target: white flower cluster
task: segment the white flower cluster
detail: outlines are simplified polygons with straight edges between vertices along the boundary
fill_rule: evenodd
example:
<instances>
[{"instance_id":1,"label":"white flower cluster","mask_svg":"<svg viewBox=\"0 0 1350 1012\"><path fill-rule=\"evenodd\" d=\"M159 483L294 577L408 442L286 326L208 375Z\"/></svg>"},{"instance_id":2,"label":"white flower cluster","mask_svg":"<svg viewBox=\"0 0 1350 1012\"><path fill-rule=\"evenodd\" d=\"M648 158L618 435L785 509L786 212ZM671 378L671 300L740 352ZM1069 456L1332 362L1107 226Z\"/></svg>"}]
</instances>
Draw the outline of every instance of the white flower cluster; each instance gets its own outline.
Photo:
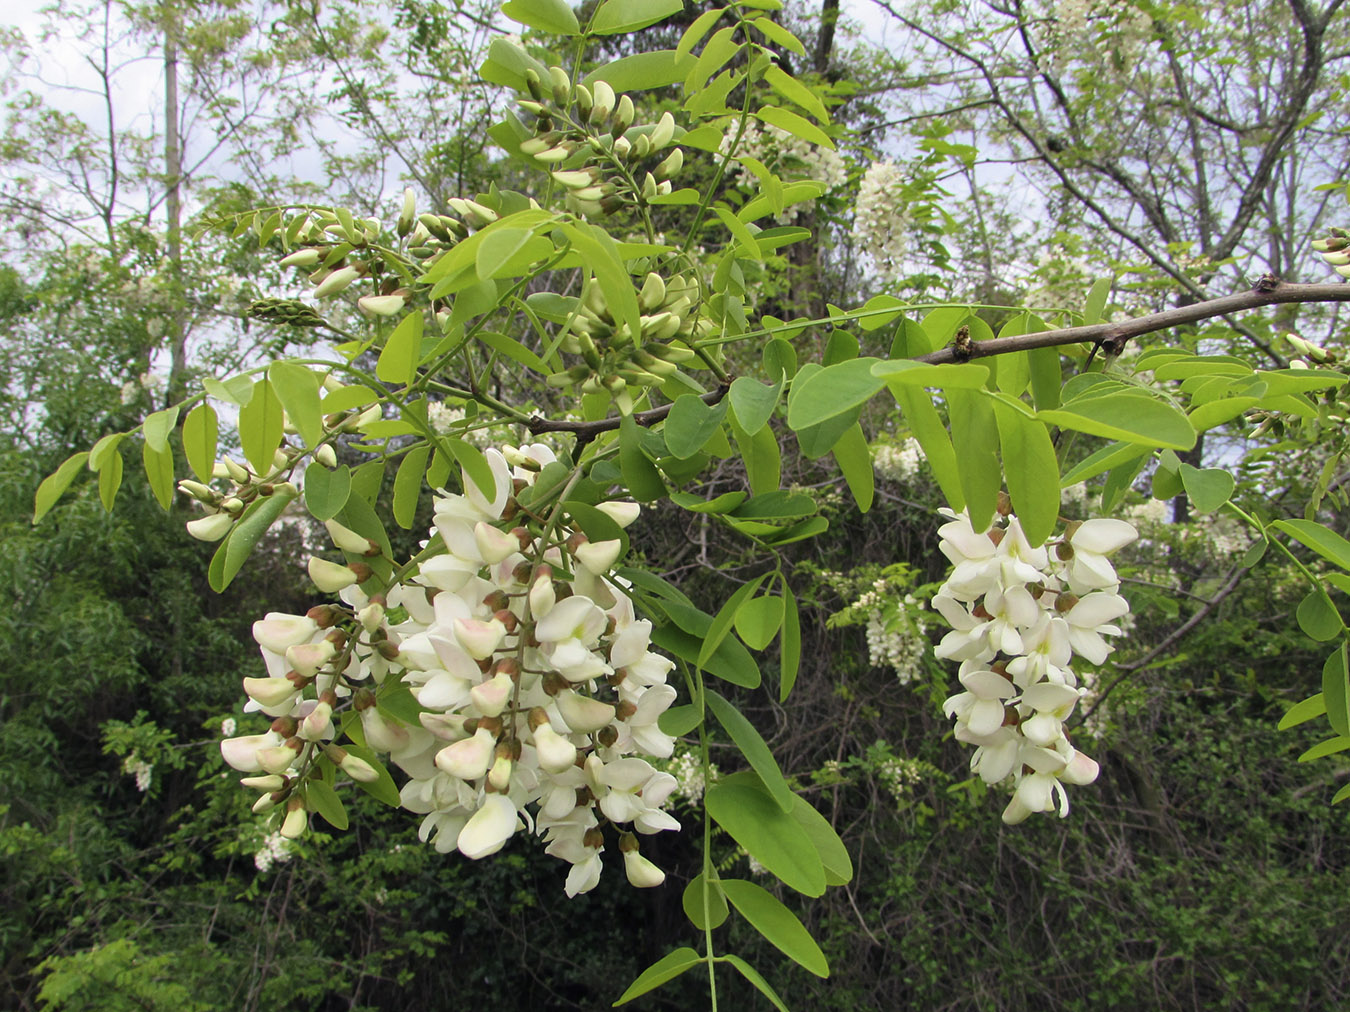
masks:
<instances>
[{"instance_id":1,"label":"white flower cluster","mask_svg":"<svg viewBox=\"0 0 1350 1012\"><path fill-rule=\"evenodd\" d=\"M380 772L352 751L330 743L343 710L355 712L365 745L390 757L409 777L400 792L402 807L423 816L419 835L444 853L454 849L475 860L497 852L523 825L546 838L546 852L573 865L565 883L568 896L591 890L599 881L606 825L627 825L643 835L680 827L662 808L677 782L638 756L670 757L674 740L656 725L677 694L665 681L674 662L649 650L651 622L638 619L623 588L608 575L622 548L621 540L592 541L563 523L560 511L549 521L506 529L520 514L516 498L556 457L546 446L487 450L496 488L491 499L466 476L463 494L437 498L432 552L381 596L361 590L371 567L310 559L309 574L322 591L339 592L347 607L321 605L303 617L273 613L254 625L269 677L244 679L250 708L276 718L270 731L223 741L222 754L262 796L255 811L286 804L281 835L296 838L308 825L306 783L321 774L324 760L357 781L374 781ZM638 853L636 836L624 830L618 839L630 883L645 887L659 884L665 875ZM400 680L417 702L419 726L408 727L381 708L377 689ZM350 555L378 555L378 546L334 521L327 522L334 543ZM637 518L637 504L608 501L595 507L622 528Z\"/></svg>"},{"instance_id":2,"label":"white flower cluster","mask_svg":"<svg viewBox=\"0 0 1350 1012\"><path fill-rule=\"evenodd\" d=\"M902 169L889 161L874 162L864 173L856 204L853 231L860 248L870 256L877 269L890 276L898 276L902 269L902 262L908 247L907 231L909 224L904 194L906 182Z\"/></svg>"},{"instance_id":3,"label":"white flower cluster","mask_svg":"<svg viewBox=\"0 0 1350 1012\"><path fill-rule=\"evenodd\" d=\"M917 760L893 758L885 761L877 766L875 773L878 783L884 788L898 801L902 799L910 786L920 783L923 778L923 765Z\"/></svg>"},{"instance_id":4,"label":"white flower cluster","mask_svg":"<svg viewBox=\"0 0 1350 1012\"><path fill-rule=\"evenodd\" d=\"M152 783L153 765L141 758L135 751L124 757L122 768L124 773L134 777L137 790L142 793L147 792Z\"/></svg>"},{"instance_id":5,"label":"white flower cluster","mask_svg":"<svg viewBox=\"0 0 1350 1012\"><path fill-rule=\"evenodd\" d=\"M809 143L778 127L751 122L747 127L736 150L736 157L745 156L756 160L772 168L786 179L811 179L824 183L828 192L846 184L848 177L847 165L841 156L834 150ZM721 149L723 154L730 148L734 135L723 138Z\"/></svg>"},{"instance_id":6,"label":"white flower cluster","mask_svg":"<svg viewBox=\"0 0 1350 1012\"><path fill-rule=\"evenodd\" d=\"M901 443L878 442L873 448L873 460L875 471L885 479L901 484L908 484L918 475L925 459L921 446L914 437L908 437Z\"/></svg>"},{"instance_id":7,"label":"white flower cluster","mask_svg":"<svg viewBox=\"0 0 1350 1012\"><path fill-rule=\"evenodd\" d=\"M1103 636L1121 634L1113 622L1128 613L1129 603L1118 594L1119 581L1109 556L1138 537L1134 528L1123 520L1099 519L1071 523L1051 546L1030 544L1016 516L1007 513L1005 523L977 533L966 516L947 512L953 519L940 529L942 552L955 566L932 603L953 628L936 648L936 656L960 662L959 678L965 690L945 700L944 712L955 719L955 738L977 746L970 768L989 784L1013 778L1014 794L1002 817L1009 824L1019 823L1032 813L1054 811L1067 816L1069 801L1063 784L1086 785L1096 780L1098 764L1072 746L1062 726L1082 696L1070 662L1075 653L1093 665L1103 663L1111 649Z\"/></svg>"},{"instance_id":8,"label":"white flower cluster","mask_svg":"<svg viewBox=\"0 0 1350 1012\"><path fill-rule=\"evenodd\" d=\"M254 854L254 864L258 872L263 873L268 871L276 864L280 864L289 861L292 855L289 849L289 840L279 832L274 831L266 835L263 840L262 845Z\"/></svg>"},{"instance_id":9,"label":"white flower cluster","mask_svg":"<svg viewBox=\"0 0 1350 1012\"><path fill-rule=\"evenodd\" d=\"M676 778L675 796L691 806L700 805L706 788L708 775L715 781L720 773L715 764L710 763L706 777L703 765L698 755L692 751L681 751L673 756L666 765L666 771Z\"/></svg>"}]
</instances>

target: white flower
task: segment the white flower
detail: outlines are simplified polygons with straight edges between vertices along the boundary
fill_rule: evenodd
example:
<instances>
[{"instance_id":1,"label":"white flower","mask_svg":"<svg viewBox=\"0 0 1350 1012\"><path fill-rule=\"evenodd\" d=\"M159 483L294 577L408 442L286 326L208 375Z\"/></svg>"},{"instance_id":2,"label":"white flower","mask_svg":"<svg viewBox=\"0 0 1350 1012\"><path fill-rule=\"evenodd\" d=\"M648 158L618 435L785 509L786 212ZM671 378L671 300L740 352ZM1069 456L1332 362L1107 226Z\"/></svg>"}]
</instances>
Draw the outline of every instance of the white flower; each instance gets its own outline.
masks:
<instances>
[{"instance_id":1,"label":"white flower","mask_svg":"<svg viewBox=\"0 0 1350 1012\"><path fill-rule=\"evenodd\" d=\"M497 852L514 833L519 824L516 806L506 795L492 794L487 796L482 806L468 821L460 832L457 841L457 846L461 853L472 859L480 859Z\"/></svg>"}]
</instances>

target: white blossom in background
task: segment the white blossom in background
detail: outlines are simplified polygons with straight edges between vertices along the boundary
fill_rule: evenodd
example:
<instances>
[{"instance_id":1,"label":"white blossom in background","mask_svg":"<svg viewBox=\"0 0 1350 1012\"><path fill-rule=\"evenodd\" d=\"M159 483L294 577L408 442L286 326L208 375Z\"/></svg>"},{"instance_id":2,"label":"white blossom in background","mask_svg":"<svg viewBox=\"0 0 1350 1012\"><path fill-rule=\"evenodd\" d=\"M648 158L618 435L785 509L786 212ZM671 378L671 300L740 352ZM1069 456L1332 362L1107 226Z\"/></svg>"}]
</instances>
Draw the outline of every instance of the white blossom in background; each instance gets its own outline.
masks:
<instances>
[{"instance_id":1,"label":"white blossom in background","mask_svg":"<svg viewBox=\"0 0 1350 1012\"><path fill-rule=\"evenodd\" d=\"M920 444L912 437L908 437L899 444L880 442L873 445L873 459L874 469L882 477L898 484L907 484L913 481L919 474L925 459Z\"/></svg>"},{"instance_id":2,"label":"white blossom in background","mask_svg":"<svg viewBox=\"0 0 1350 1012\"><path fill-rule=\"evenodd\" d=\"M382 594L365 592L379 546L334 520L326 522L330 537L349 562L310 559L310 576L321 589L340 594L342 605L319 605L304 616L271 613L252 627L263 656L266 677L245 678L246 710L274 718L267 733L224 739L221 754L260 795L254 811L277 810L284 839L303 834L310 814L306 785L326 768L357 783L374 783L382 774L357 747L332 743L344 721L359 725L364 745L390 759L406 776L398 795L403 808L422 817L418 836L444 854L455 850L472 859L487 858L520 832L544 837L545 851L571 865L564 891L573 896L598 885L607 835L619 830L618 848L630 883L643 887L659 884L664 874L638 853L638 836L680 828L663 806L680 784L646 760L670 758L675 742L656 723L677 695L665 682L674 662L650 650L651 621L637 618L624 583L610 572L623 547L620 540L591 541L561 517L536 531L517 525L517 495L556 459L547 445L487 449L496 488L491 498L465 476L464 492L435 499L434 547ZM623 528L640 513L636 503L606 502L595 507ZM400 690L416 707L388 702Z\"/></svg>"},{"instance_id":3,"label":"white blossom in background","mask_svg":"<svg viewBox=\"0 0 1350 1012\"><path fill-rule=\"evenodd\" d=\"M427 407L427 421L432 430L441 435L447 435L453 433L455 425L464 421L465 415L464 410L441 402L430 402Z\"/></svg>"},{"instance_id":4,"label":"white blossom in background","mask_svg":"<svg viewBox=\"0 0 1350 1012\"><path fill-rule=\"evenodd\" d=\"M872 260L879 271L891 277L899 276L908 246L909 219L906 212L907 200L905 196L906 182L903 170L891 162L881 161L869 166L862 179L856 204L853 232L859 246Z\"/></svg>"},{"instance_id":5,"label":"white blossom in background","mask_svg":"<svg viewBox=\"0 0 1350 1012\"><path fill-rule=\"evenodd\" d=\"M289 849L289 841L279 832L270 832L264 838L261 846L254 854L254 862L256 870L261 873L267 872L275 865L289 861L292 855Z\"/></svg>"},{"instance_id":6,"label":"white blossom in background","mask_svg":"<svg viewBox=\"0 0 1350 1012\"><path fill-rule=\"evenodd\" d=\"M810 179L823 183L827 193L845 185L848 180L848 166L837 151L802 140L780 128L751 121L736 146L734 158L728 165L728 175L734 179L739 176L748 185L754 184L755 174L735 159L753 159L770 168L784 180ZM810 207L810 202L786 207L778 220L787 221L794 219ZM735 137L732 133L722 139L719 153L724 155L730 150Z\"/></svg>"},{"instance_id":7,"label":"white blossom in background","mask_svg":"<svg viewBox=\"0 0 1350 1012\"><path fill-rule=\"evenodd\" d=\"M1119 594L1119 581L1110 556L1137 537L1134 527L1122 520L1098 519L1071 523L1045 546L1029 544L1016 517L1004 510L988 530L975 532L966 515L943 511L951 520L940 528L941 549L954 566L932 603L953 628L936 648L936 656L960 662L959 676L965 690L946 699L943 711L955 720L955 738L976 746L970 768L990 785L1011 779L1014 794L1003 814L1004 822L1016 824L1035 812L1069 813L1067 785L1086 785L1097 778L1097 763L1073 747L1063 727L1085 694L1070 663L1075 654L1096 665L1103 662L1112 648L1106 637L1122 634L1116 622L1127 615L1130 606Z\"/></svg>"},{"instance_id":8,"label":"white blossom in background","mask_svg":"<svg viewBox=\"0 0 1350 1012\"><path fill-rule=\"evenodd\" d=\"M124 758L122 768L124 773L134 777L137 790L142 793L148 791L152 783L153 765L147 762L133 751Z\"/></svg>"},{"instance_id":9,"label":"white blossom in background","mask_svg":"<svg viewBox=\"0 0 1350 1012\"><path fill-rule=\"evenodd\" d=\"M676 779L674 795L689 806L697 806L701 803L707 784L707 779L701 760L694 751L682 750L674 755L665 765L666 771ZM716 765L710 763L708 773L715 780L719 774Z\"/></svg>"}]
</instances>

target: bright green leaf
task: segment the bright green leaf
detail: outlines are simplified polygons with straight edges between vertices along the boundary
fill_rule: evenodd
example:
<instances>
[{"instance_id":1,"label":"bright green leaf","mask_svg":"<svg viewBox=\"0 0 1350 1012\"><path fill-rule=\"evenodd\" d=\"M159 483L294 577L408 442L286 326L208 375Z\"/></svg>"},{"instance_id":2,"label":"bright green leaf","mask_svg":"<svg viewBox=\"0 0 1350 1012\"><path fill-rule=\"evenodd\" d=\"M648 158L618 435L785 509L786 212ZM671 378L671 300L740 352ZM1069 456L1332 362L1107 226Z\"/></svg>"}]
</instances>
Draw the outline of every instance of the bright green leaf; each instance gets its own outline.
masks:
<instances>
[{"instance_id":1,"label":"bright green leaf","mask_svg":"<svg viewBox=\"0 0 1350 1012\"><path fill-rule=\"evenodd\" d=\"M416 366L420 359L424 325L424 314L419 310L410 313L401 320L387 339L376 363L376 376L385 382L406 385L410 384L416 376Z\"/></svg>"},{"instance_id":2,"label":"bright green leaf","mask_svg":"<svg viewBox=\"0 0 1350 1012\"><path fill-rule=\"evenodd\" d=\"M770 795L784 812L790 812L795 804L796 796L789 787L767 744L749 720L727 700L711 689L706 689L705 696L707 706L749 763Z\"/></svg>"},{"instance_id":3,"label":"bright green leaf","mask_svg":"<svg viewBox=\"0 0 1350 1012\"><path fill-rule=\"evenodd\" d=\"M59 466L57 470L43 480L35 493L33 523L38 524L52 508L72 483L75 477L85 466L89 456L88 452L80 452L69 457Z\"/></svg>"},{"instance_id":4,"label":"bright green leaf","mask_svg":"<svg viewBox=\"0 0 1350 1012\"><path fill-rule=\"evenodd\" d=\"M721 882L722 888L731 904L766 939L783 953L816 976L826 979L829 975L828 962L819 947L803 924L787 907L761 886L749 881L729 879Z\"/></svg>"}]
</instances>

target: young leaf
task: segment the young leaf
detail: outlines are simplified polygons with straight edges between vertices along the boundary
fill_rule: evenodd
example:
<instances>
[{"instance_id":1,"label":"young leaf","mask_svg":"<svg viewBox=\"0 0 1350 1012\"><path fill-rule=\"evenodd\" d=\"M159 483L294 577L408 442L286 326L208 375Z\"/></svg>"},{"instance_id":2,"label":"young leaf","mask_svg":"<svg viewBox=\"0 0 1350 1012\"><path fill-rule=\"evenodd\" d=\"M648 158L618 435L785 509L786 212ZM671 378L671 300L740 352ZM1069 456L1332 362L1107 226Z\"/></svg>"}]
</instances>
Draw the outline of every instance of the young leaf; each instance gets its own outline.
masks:
<instances>
[{"instance_id":1,"label":"young leaf","mask_svg":"<svg viewBox=\"0 0 1350 1012\"><path fill-rule=\"evenodd\" d=\"M168 439L176 423L179 412L179 405L174 405L163 410L155 412L146 417L142 429L145 441L155 450L162 452L168 448Z\"/></svg>"},{"instance_id":2,"label":"young leaf","mask_svg":"<svg viewBox=\"0 0 1350 1012\"><path fill-rule=\"evenodd\" d=\"M1086 298L1083 314L1083 325L1093 325L1100 321L1112 287L1113 279L1109 277L1095 279Z\"/></svg>"},{"instance_id":3,"label":"young leaf","mask_svg":"<svg viewBox=\"0 0 1350 1012\"><path fill-rule=\"evenodd\" d=\"M289 504L291 499L281 494L256 499L246 510L217 550L213 558L208 575L209 582L213 590L222 591L231 583L261 537Z\"/></svg>"},{"instance_id":4,"label":"young leaf","mask_svg":"<svg viewBox=\"0 0 1350 1012\"><path fill-rule=\"evenodd\" d=\"M812 841L794 818L783 811L763 786L754 778L727 778L708 788L705 795L705 806L708 813L730 836L769 871L791 888L808 896L822 896L826 886L824 867Z\"/></svg>"},{"instance_id":5,"label":"young leaf","mask_svg":"<svg viewBox=\"0 0 1350 1012\"><path fill-rule=\"evenodd\" d=\"M658 719L658 725L662 732L676 737L680 737L691 732L701 721L703 716L699 706L692 704L685 704L680 706L671 707L662 713Z\"/></svg>"},{"instance_id":6,"label":"young leaf","mask_svg":"<svg viewBox=\"0 0 1350 1012\"><path fill-rule=\"evenodd\" d=\"M253 397L239 412L239 432L241 448L257 475L268 475L273 471L275 454L282 440L284 423L282 406L269 380L263 379L256 382Z\"/></svg>"},{"instance_id":7,"label":"young leaf","mask_svg":"<svg viewBox=\"0 0 1350 1012\"><path fill-rule=\"evenodd\" d=\"M111 453L107 454L98 472L98 483L100 499L106 511L112 510L116 495L121 483L123 474L123 460L120 450L115 448Z\"/></svg>"},{"instance_id":8,"label":"young leaf","mask_svg":"<svg viewBox=\"0 0 1350 1012\"><path fill-rule=\"evenodd\" d=\"M774 63L765 69L764 80L781 95L807 111L821 124L828 125L831 120L824 104L815 91L795 78L790 76Z\"/></svg>"},{"instance_id":9,"label":"young leaf","mask_svg":"<svg viewBox=\"0 0 1350 1012\"><path fill-rule=\"evenodd\" d=\"M1229 500L1235 488L1235 480L1230 472L1221 468L1211 468L1199 469L1182 462L1179 472L1185 490L1198 513L1208 513L1217 509Z\"/></svg>"},{"instance_id":10,"label":"young leaf","mask_svg":"<svg viewBox=\"0 0 1350 1012\"><path fill-rule=\"evenodd\" d=\"M855 422L836 443L832 451L860 512L866 513L872 504L875 488L875 479L871 455L866 439L859 424Z\"/></svg>"},{"instance_id":11,"label":"young leaf","mask_svg":"<svg viewBox=\"0 0 1350 1012\"><path fill-rule=\"evenodd\" d=\"M856 358L823 368L802 371L794 382L789 395L788 423L791 428L798 431L812 427L847 412L863 404L887 383L884 379L873 375L872 368L879 360L872 358Z\"/></svg>"},{"instance_id":12,"label":"young leaf","mask_svg":"<svg viewBox=\"0 0 1350 1012\"><path fill-rule=\"evenodd\" d=\"M58 469L42 481L35 494L33 523L38 524L57 502L73 481L75 476L85 467L89 455L87 451L75 454L65 460Z\"/></svg>"},{"instance_id":13,"label":"young leaf","mask_svg":"<svg viewBox=\"0 0 1350 1012\"><path fill-rule=\"evenodd\" d=\"M1338 735L1350 737L1350 673L1347 669L1346 657L1347 649L1343 642L1327 659L1324 665L1322 675L1322 692L1328 720L1332 728Z\"/></svg>"},{"instance_id":14,"label":"young leaf","mask_svg":"<svg viewBox=\"0 0 1350 1012\"><path fill-rule=\"evenodd\" d=\"M1320 743L1310 748L1300 755L1297 761L1301 763L1310 761L1350 749L1350 737L1344 736L1339 736Z\"/></svg>"},{"instance_id":15,"label":"young leaf","mask_svg":"<svg viewBox=\"0 0 1350 1012\"><path fill-rule=\"evenodd\" d=\"M827 886L846 885L853 877L853 866L846 847L828 820L804 799L799 796L790 814L814 845L824 867Z\"/></svg>"},{"instance_id":16,"label":"young leaf","mask_svg":"<svg viewBox=\"0 0 1350 1012\"><path fill-rule=\"evenodd\" d=\"M721 881L722 888L731 904L769 942L794 961L818 977L828 978L829 972L827 960L808 930L792 912L769 892L753 882L729 879Z\"/></svg>"},{"instance_id":17,"label":"young leaf","mask_svg":"<svg viewBox=\"0 0 1350 1012\"><path fill-rule=\"evenodd\" d=\"M1038 417L1050 424L1102 437L1150 446L1186 450L1195 445L1196 433L1185 414L1165 402L1134 393L1114 393L1067 401L1058 409L1038 412Z\"/></svg>"},{"instance_id":18,"label":"young leaf","mask_svg":"<svg viewBox=\"0 0 1350 1012\"><path fill-rule=\"evenodd\" d=\"M1304 633L1316 641L1325 642L1336 638L1344 628L1344 624L1338 611L1328 595L1320 587L1308 593L1298 606L1296 615L1299 626Z\"/></svg>"},{"instance_id":19,"label":"young leaf","mask_svg":"<svg viewBox=\"0 0 1350 1012\"><path fill-rule=\"evenodd\" d=\"M1013 406L996 399L993 403L1007 483L1013 507L1031 544L1042 544L1054 531L1060 503L1060 485L1056 453L1047 429L1044 424L1028 416Z\"/></svg>"},{"instance_id":20,"label":"young leaf","mask_svg":"<svg viewBox=\"0 0 1350 1012\"><path fill-rule=\"evenodd\" d=\"M733 954L727 954L723 959L730 963L758 990L762 993L779 1012L788 1012L787 1008L774 989L756 969L740 957Z\"/></svg>"},{"instance_id":21,"label":"young leaf","mask_svg":"<svg viewBox=\"0 0 1350 1012\"><path fill-rule=\"evenodd\" d=\"M393 500L393 515L396 522L404 529L410 529L414 519L428 459L432 448L425 444L409 450L401 462L394 481Z\"/></svg>"},{"instance_id":22,"label":"young leaf","mask_svg":"<svg viewBox=\"0 0 1350 1012\"><path fill-rule=\"evenodd\" d=\"M1350 570L1350 543L1339 535L1320 524L1307 520L1296 519L1275 521L1272 526L1288 534L1329 561L1343 569Z\"/></svg>"},{"instance_id":23,"label":"young leaf","mask_svg":"<svg viewBox=\"0 0 1350 1012\"><path fill-rule=\"evenodd\" d=\"M538 29L549 34L569 36L580 34L580 26L570 5L564 0L509 0L501 8L502 13L511 19L526 26Z\"/></svg>"},{"instance_id":24,"label":"young leaf","mask_svg":"<svg viewBox=\"0 0 1350 1012\"><path fill-rule=\"evenodd\" d=\"M303 788L307 810L316 812L338 830L348 829L348 818L341 799L333 788L321 779L309 779Z\"/></svg>"},{"instance_id":25,"label":"young leaf","mask_svg":"<svg viewBox=\"0 0 1350 1012\"><path fill-rule=\"evenodd\" d=\"M786 701L795 683L799 669L801 653L801 630L797 601L785 578L780 578L784 604L782 634L780 642L780 702Z\"/></svg>"},{"instance_id":26,"label":"young leaf","mask_svg":"<svg viewBox=\"0 0 1350 1012\"><path fill-rule=\"evenodd\" d=\"M1319 693L1293 705L1282 717L1277 726L1278 730L1284 730L1299 725L1322 715L1327 712L1326 700L1323 693Z\"/></svg>"},{"instance_id":27,"label":"young leaf","mask_svg":"<svg viewBox=\"0 0 1350 1012\"><path fill-rule=\"evenodd\" d=\"M316 447L325 438L320 405L319 377L308 367L286 362L275 362L268 368L268 377L282 406L307 446Z\"/></svg>"},{"instance_id":28,"label":"young leaf","mask_svg":"<svg viewBox=\"0 0 1350 1012\"><path fill-rule=\"evenodd\" d=\"M706 661L717 649L730 631L736 614L741 605L752 596L766 577L766 573L749 581L738 588L719 610L706 633L698 659L698 667L704 667Z\"/></svg>"},{"instance_id":29,"label":"young leaf","mask_svg":"<svg viewBox=\"0 0 1350 1012\"><path fill-rule=\"evenodd\" d=\"M720 881L715 879L709 881L706 899L706 917L705 914L704 877L702 873L693 877L682 894L682 906L691 923L700 931L718 927L728 918L729 912L726 896L722 891Z\"/></svg>"},{"instance_id":30,"label":"young leaf","mask_svg":"<svg viewBox=\"0 0 1350 1012\"><path fill-rule=\"evenodd\" d=\"M216 413L209 404L204 403L191 410L184 421L182 432L183 451L189 465L200 481L209 483L212 479L215 464L218 433L218 423Z\"/></svg>"},{"instance_id":31,"label":"young leaf","mask_svg":"<svg viewBox=\"0 0 1350 1012\"><path fill-rule=\"evenodd\" d=\"M416 376L416 367L420 357L424 325L424 317L421 311L413 311L403 318L388 337L377 361L376 376L386 382L404 385L410 384Z\"/></svg>"},{"instance_id":32,"label":"young leaf","mask_svg":"<svg viewBox=\"0 0 1350 1012\"><path fill-rule=\"evenodd\" d=\"M796 137L809 143L833 150L836 146L828 134L801 116L779 107L766 105L755 111L754 115L764 122L777 127Z\"/></svg>"},{"instance_id":33,"label":"young leaf","mask_svg":"<svg viewBox=\"0 0 1350 1012\"><path fill-rule=\"evenodd\" d=\"M758 775L762 784L784 812L791 812L797 797L789 787L770 749L753 725L733 705L711 689L706 689L705 696L708 707Z\"/></svg>"},{"instance_id":34,"label":"young leaf","mask_svg":"<svg viewBox=\"0 0 1350 1012\"><path fill-rule=\"evenodd\" d=\"M911 430L923 449L925 457L950 508L959 511L965 507L966 501L961 486L956 454L950 437L927 391L921 388L893 382L888 386Z\"/></svg>"},{"instance_id":35,"label":"young leaf","mask_svg":"<svg viewBox=\"0 0 1350 1012\"><path fill-rule=\"evenodd\" d=\"M763 651L773 639L782 625L784 612L784 603L782 598L775 595L765 594L746 602L737 613L734 623L737 634L752 650Z\"/></svg>"},{"instance_id":36,"label":"young leaf","mask_svg":"<svg viewBox=\"0 0 1350 1012\"><path fill-rule=\"evenodd\" d=\"M681 947L669 953L643 971L613 1004L616 1007L652 990L683 973L703 961L697 952L691 948Z\"/></svg>"},{"instance_id":37,"label":"young leaf","mask_svg":"<svg viewBox=\"0 0 1350 1012\"><path fill-rule=\"evenodd\" d=\"M146 439L142 444L143 465L153 494L163 509L168 510L172 504L174 489L174 460L172 450L166 445L163 449L157 450Z\"/></svg>"},{"instance_id":38,"label":"young leaf","mask_svg":"<svg viewBox=\"0 0 1350 1012\"><path fill-rule=\"evenodd\" d=\"M733 419L731 426L737 447L745 464L749 484L752 492L758 495L777 490L781 479L781 451L772 427L766 424L752 435L746 433Z\"/></svg>"},{"instance_id":39,"label":"young leaf","mask_svg":"<svg viewBox=\"0 0 1350 1012\"><path fill-rule=\"evenodd\" d=\"M315 461L305 471L303 492L306 506L312 516L321 521L332 519L343 509L351 492L352 483L350 470L345 464L331 470Z\"/></svg>"}]
</instances>

